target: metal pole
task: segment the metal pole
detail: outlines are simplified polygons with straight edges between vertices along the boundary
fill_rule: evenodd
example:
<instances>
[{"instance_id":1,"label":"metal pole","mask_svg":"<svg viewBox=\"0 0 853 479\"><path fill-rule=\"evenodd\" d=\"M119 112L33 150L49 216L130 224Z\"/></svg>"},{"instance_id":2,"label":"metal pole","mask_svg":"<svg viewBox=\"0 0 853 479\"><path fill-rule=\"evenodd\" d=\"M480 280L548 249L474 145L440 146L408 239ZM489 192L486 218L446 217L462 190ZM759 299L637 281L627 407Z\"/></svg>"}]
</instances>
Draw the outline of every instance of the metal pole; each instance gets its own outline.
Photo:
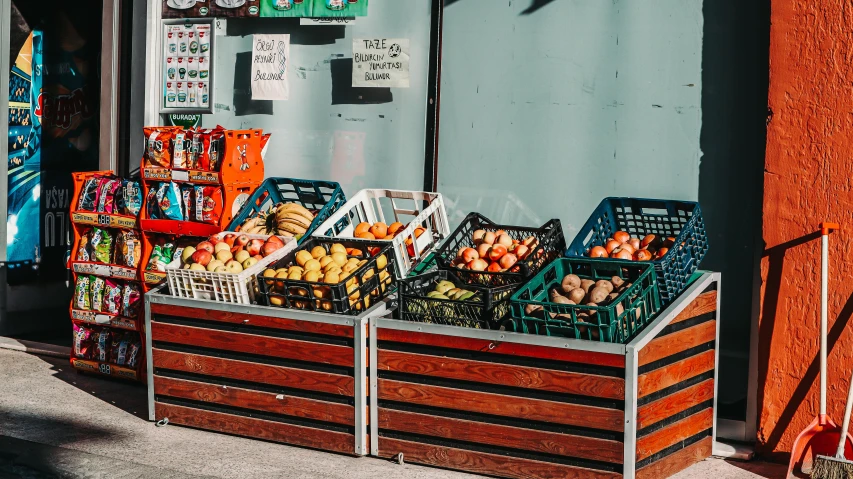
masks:
<instances>
[{"instance_id":1,"label":"metal pole","mask_svg":"<svg viewBox=\"0 0 853 479\"><path fill-rule=\"evenodd\" d=\"M99 169L116 171L118 164L119 118L120 55L121 7L120 0L104 0L102 14L102 45L101 68L100 119Z\"/></svg>"},{"instance_id":2,"label":"metal pole","mask_svg":"<svg viewBox=\"0 0 853 479\"><path fill-rule=\"evenodd\" d=\"M6 334L7 310L7 296L8 290L6 261L8 260L7 253L8 190L8 142L4 139L0 144L0 179L4 186L0 195L0 335ZM10 60L11 26L11 6L12 0L0 0L0 66L0 111L8 112L9 100L9 79L11 64ZM8 114L4 114L0 122L0 138L8 138L9 127L8 122Z\"/></svg>"},{"instance_id":3,"label":"metal pole","mask_svg":"<svg viewBox=\"0 0 853 479\"><path fill-rule=\"evenodd\" d=\"M432 0L430 36L430 58L427 95L427 107L424 176L424 190L430 192L437 191L438 173L438 151L440 114L439 110L440 98L443 25L444 0Z\"/></svg>"}]
</instances>

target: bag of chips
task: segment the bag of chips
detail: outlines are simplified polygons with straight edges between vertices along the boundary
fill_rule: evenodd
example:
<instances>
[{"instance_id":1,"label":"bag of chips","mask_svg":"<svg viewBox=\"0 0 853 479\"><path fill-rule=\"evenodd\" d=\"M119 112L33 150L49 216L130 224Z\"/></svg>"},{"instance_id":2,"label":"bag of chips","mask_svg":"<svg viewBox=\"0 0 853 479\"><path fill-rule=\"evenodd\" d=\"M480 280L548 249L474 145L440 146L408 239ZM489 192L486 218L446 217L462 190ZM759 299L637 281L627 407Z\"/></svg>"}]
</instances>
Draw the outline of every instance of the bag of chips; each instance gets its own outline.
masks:
<instances>
[{"instance_id":1,"label":"bag of chips","mask_svg":"<svg viewBox=\"0 0 853 479\"><path fill-rule=\"evenodd\" d=\"M113 241L112 234L107 230L99 228L93 228L90 243L92 251L91 261L98 262L106 264L110 264L112 260L112 251Z\"/></svg>"},{"instance_id":2,"label":"bag of chips","mask_svg":"<svg viewBox=\"0 0 853 479\"><path fill-rule=\"evenodd\" d=\"M190 166L189 153L192 148L192 138L190 132L181 129L174 132L172 143L172 167L178 169L188 169Z\"/></svg>"},{"instance_id":3,"label":"bag of chips","mask_svg":"<svg viewBox=\"0 0 853 479\"><path fill-rule=\"evenodd\" d=\"M78 246L77 253L75 259L77 261L82 261L87 262L91 261L92 255L90 240L92 234L92 230L87 230L85 233L81 234L80 241Z\"/></svg>"},{"instance_id":4,"label":"bag of chips","mask_svg":"<svg viewBox=\"0 0 853 479\"><path fill-rule=\"evenodd\" d=\"M101 177L93 177L85 181L81 191L77 206L77 209L81 211L89 211L94 212L98 203L98 197Z\"/></svg>"},{"instance_id":5,"label":"bag of chips","mask_svg":"<svg viewBox=\"0 0 853 479\"><path fill-rule=\"evenodd\" d=\"M199 130L194 132L192 136L191 157L190 161L196 169L211 171L216 171L224 151L224 129L220 127L213 129Z\"/></svg>"},{"instance_id":6,"label":"bag of chips","mask_svg":"<svg viewBox=\"0 0 853 479\"><path fill-rule=\"evenodd\" d=\"M131 333L127 333L121 334L117 333L113 335L113 340L110 355L110 362L116 365L123 366L127 364L128 355L128 351L133 338Z\"/></svg>"},{"instance_id":7,"label":"bag of chips","mask_svg":"<svg viewBox=\"0 0 853 479\"><path fill-rule=\"evenodd\" d=\"M191 221L194 216L194 187L190 185L182 185L180 188L182 201L182 205L185 219Z\"/></svg>"},{"instance_id":8,"label":"bag of chips","mask_svg":"<svg viewBox=\"0 0 853 479\"><path fill-rule=\"evenodd\" d=\"M120 314L122 305L122 294L123 288L119 283L110 279L106 279L105 282L104 298L103 303L104 308L102 311L112 315L116 315Z\"/></svg>"},{"instance_id":9,"label":"bag of chips","mask_svg":"<svg viewBox=\"0 0 853 479\"><path fill-rule=\"evenodd\" d=\"M93 332L90 328L76 324L74 324L73 327L74 333L72 353L76 358L85 359L92 359L93 355L92 346L92 336Z\"/></svg>"},{"instance_id":10,"label":"bag of chips","mask_svg":"<svg viewBox=\"0 0 853 479\"><path fill-rule=\"evenodd\" d=\"M81 275L77 279L75 286L75 305L76 309L89 311L91 308L91 304L90 297L91 293L90 288L90 277Z\"/></svg>"},{"instance_id":11,"label":"bag of chips","mask_svg":"<svg viewBox=\"0 0 853 479\"><path fill-rule=\"evenodd\" d=\"M126 366L130 368L136 368L140 356L141 348L141 341L136 340L131 342L127 354L127 359Z\"/></svg>"},{"instance_id":12,"label":"bag of chips","mask_svg":"<svg viewBox=\"0 0 853 479\"><path fill-rule=\"evenodd\" d=\"M145 138L145 150L143 162L143 167L153 167L170 168L172 164L170 150L175 131L180 127L146 127L143 129Z\"/></svg>"},{"instance_id":13,"label":"bag of chips","mask_svg":"<svg viewBox=\"0 0 853 479\"><path fill-rule=\"evenodd\" d=\"M100 184L98 198L97 212L106 213L116 213L118 212L115 207L115 200L122 183L121 180L105 178L102 178Z\"/></svg>"},{"instance_id":14,"label":"bag of chips","mask_svg":"<svg viewBox=\"0 0 853 479\"><path fill-rule=\"evenodd\" d=\"M121 315L125 317L134 319L138 316L141 297L141 292L138 286L134 283L125 283L122 293L122 300Z\"/></svg>"},{"instance_id":15,"label":"bag of chips","mask_svg":"<svg viewBox=\"0 0 853 479\"><path fill-rule=\"evenodd\" d=\"M220 221L224 207L223 197L221 187L215 186L195 186L195 221L211 224L218 225Z\"/></svg>"},{"instance_id":16,"label":"bag of chips","mask_svg":"<svg viewBox=\"0 0 853 479\"><path fill-rule=\"evenodd\" d=\"M118 232L116 238L116 249L115 260L117 264L133 268L137 268L142 255L142 244L135 231L130 230Z\"/></svg>"},{"instance_id":17,"label":"bag of chips","mask_svg":"<svg viewBox=\"0 0 853 479\"><path fill-rule=\"evenodd\" d=\"M110 359L109 350L111 346L111 340L112 332L107 328L103 328L95 334L94 349L94 359L100 362L106 362Z\"/></svg>"},{"instance_id":18,"label":"bag of chips","mask_svg":"<svg viewBox=\"0 0 853 479\"><path fill-rule=\"evenodd\" d=\"M180 190L177 184L172 182L159 184L156 198L164 219L180 221L184 220L181 204L181 197Z\"/></svg>"},{"instance_id":19,"label":"bag of chips","mask_svg":"<svg viewBox=\"0 0 853 479\"><path fill-rule=\"evenodd\" d=\"M142 203L142 190L139 182L128 180L123 180L122 186L116 199L118 213L130 216L138 216Z\"/></svg>"},{"instance_id":20,"label":"bag of chips","mask_svg":"<svg viewBox=\"0 0 853 479\"><path fill-rule=\"evenodd\" d=\"M90 284L92 298L91 299L91 311L103 311L103 302L106 285L104 278L91 275Z\"/></svg>"},{"instance_id":21,"label":"bag of chips","mask_svg":"<svg viewBox=\"0 0 853 479\"><path fill-rule=\"evenodd\" d=\"M146 204L146 212L148 219L162 219L162 212L160 209L159 204L157 200L157 192L159 189L160 183L153 183L150 188L147 195Z\"/></svg>"}]
</instances>

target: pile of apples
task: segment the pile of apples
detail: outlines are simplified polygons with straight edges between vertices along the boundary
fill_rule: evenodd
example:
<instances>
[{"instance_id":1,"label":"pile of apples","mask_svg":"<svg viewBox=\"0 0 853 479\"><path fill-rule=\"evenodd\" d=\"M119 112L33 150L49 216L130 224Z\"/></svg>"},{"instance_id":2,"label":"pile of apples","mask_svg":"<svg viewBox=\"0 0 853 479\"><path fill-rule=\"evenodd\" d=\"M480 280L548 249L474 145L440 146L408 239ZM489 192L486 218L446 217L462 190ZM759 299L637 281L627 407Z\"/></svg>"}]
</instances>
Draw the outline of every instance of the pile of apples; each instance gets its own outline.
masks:
<instances>
[{"instance_id":1,"label":"pile of apples","mask_svg":"<svg viewBox=\"0 0 853 479\"><path fill-rule=\"evenodd\" d=\"M222 273L238 274L253 266L266 257L284 247L284 242L278 236L271 236L266 239L252 238L245 234L228 233L223 236L215 235L195 246L188 246L181 252L182 268L194 271L204 271Z\"/></svg>"},{"instance_id":2,"label":"pile of apples","mask_svg":"<svg viewBox=\"0 0 853 479\"><path fill-rule=\"evenodd\" d=\"M476 230L472 236L474 247L463 246L459 250L453 264L456 268L493 273L511 271L518 272L517 262L527 259L538 246L538 241L536 237L530 236L521 241L514 239L503 230L492 231Z\"/></svg>"},{"instance_id":3,"label":"pile of apples","mask_svg":"<svg viewBox=\"0 0 853 479\"><path fill-rule=\"evenodd\" d=\"M603 246L596 246L590 249L588 256L594 258L609 258L639 261L650 261L663 258L673 246L675 241L675 237L663 238L658 235L651 234L647 235L642 239L636 238L632 238L630 234L624 231L617 231L612 238L608 238Z\"/></svg>"}]
</instances>

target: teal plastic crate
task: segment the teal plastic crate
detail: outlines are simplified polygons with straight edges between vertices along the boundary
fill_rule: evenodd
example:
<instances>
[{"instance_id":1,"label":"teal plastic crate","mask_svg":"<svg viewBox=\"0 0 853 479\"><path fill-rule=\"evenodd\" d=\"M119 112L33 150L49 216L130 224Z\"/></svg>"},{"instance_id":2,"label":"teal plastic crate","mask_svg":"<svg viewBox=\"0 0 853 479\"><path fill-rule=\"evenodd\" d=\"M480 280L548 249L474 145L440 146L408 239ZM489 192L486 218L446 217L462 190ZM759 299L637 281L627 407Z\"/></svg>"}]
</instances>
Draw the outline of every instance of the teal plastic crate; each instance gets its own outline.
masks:
<instances>
[{"instance_id":1,"label":"teal plastic crate","mask_svg":"<svg viewBox=\"0 0 853 479\"><path fill-rule=\"evenodd\" d=\"M661 299L654 267L650 262L617 261L582 258L561 258L551 263L517 291L511 298L512 317L517 332L582 339L613 343L626 343L647 325L661 309ZM570 305L554 303L549 300L551 290L560 287L562 279L569 274L576 274L582 279L597 281L617 276L630 285L624 288L612 302L603 306ZM541 310L527 314L527 306L541 306Z\"/></svg>"},{"instance_id":2,"label":"teal plastic crate","mask_svg":"<svg viewBox=\"0 0 853 479\"><path fill-rule=\"evenodd\" d=\"M340 185L336 182L307 180L287 178L269 178L260 185L228 226L227 231L234 231L250 217L270 209L273 205L283 202L295 202L316 213L317 215L304 235L297 240L299 245L308 240L313 232L325 221L342 206L346 203L346 197Z\"/></svg>"}]
</instances>

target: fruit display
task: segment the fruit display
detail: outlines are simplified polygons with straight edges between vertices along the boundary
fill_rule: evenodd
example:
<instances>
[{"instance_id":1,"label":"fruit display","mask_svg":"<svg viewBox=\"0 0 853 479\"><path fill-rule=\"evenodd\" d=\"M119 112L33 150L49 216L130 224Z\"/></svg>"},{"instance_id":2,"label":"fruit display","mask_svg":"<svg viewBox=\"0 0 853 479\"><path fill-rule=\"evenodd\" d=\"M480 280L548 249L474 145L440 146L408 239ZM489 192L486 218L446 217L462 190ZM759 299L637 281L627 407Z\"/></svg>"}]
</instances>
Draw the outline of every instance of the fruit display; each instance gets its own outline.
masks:
<instances>
[{"instance_id":1,"label":"fruit display","mask_svg":"<svg viewBox=\"0 0 853 479\"><path fill-rule=\"evenodd\" d=\"M518 331L555 336L562 336L612 342L621 342L629 338L655 316L661 305L657 281L653 265L648 262L621 261L617 262L583 258L560 258L549 265L515 293L511 297L512 308Z\"/></svg>"},{"instance_id":2,"label":"fruit display","mask_svg":"<svg viewBox=\"0 0 853 479\"><path fill-rule=\"evenodd\" d=\"M482 329L498 329L510 313L509 297L514 290L515 286L505 286L493 288L485 288L467 284L448 271L435 271L409 278L400 281L398 290L400 299L398 319L409 321Z\"/></svg>"},{"instance_id":3,"label":"fruit display","mask_svg":"<svg viewBox=\"0 0 853 479\"><path fill-rule=\"evenodd\" d=\"M182 269L193 271L204 271L218 273L239 274L257 264L264 259L285 246L284 241L276 236L270 236L266 239L252 238L246 234L227 233L222 236L216 235L193 246L188 246L183 249L180 260Z\"/></svg>"},{"instance_id":4,"label":"fruit display","mask_svg":"<svg viewBox=\"0 0 853 479\"><path fill-rule=\"evenodd\" d=\"M246 219L236 230L247 234L265 234L300 238L307 233L317 215L300 204L292 203L278 203L263 211Z\"/></svg>"},{"instance_id":5,"label":"fruit display","mask_svg":"<svg viewBox=\"0 0 853 479\"><path fill-rule=\"evenodd\" d=\"M368 309L379 299L390 291L394 278L396 264L390 253L390 246L379 247L375 242L338 241L313 238L304 244L302 248L265 269L259 276L258 281L269 306L345 314L357 314Z\"/></svg>"},{"instance_id":6,"label":"fruit display","mask_svg":"<svg viewBox=\"0 0 853 479\"><path fill-rule=\"evenodd\" d=\"M586 255L592 258L608 258L639 261L651 261L663 258L675 244L675 237L664 238L658 235L652 234L645 235L642 239L634 237L624 231L618 231L605 241L604 246L593 246Z\"/></svg>"},{"instance_id":7,"label":"fruit display","mask_svg":"<svg viewBox=\"0 0 853 479\"><path fill-rule=\"evenodd\" d=\"M565 248L565 241L559 220L552 220L539 228L534 228L495 224L478 213L471 213L437 251L436 260L439 268L449 270L466 283L490 286L499 286L513 284L519 285L546 265L562 254Z\"/></svg>"}]
</instances>

